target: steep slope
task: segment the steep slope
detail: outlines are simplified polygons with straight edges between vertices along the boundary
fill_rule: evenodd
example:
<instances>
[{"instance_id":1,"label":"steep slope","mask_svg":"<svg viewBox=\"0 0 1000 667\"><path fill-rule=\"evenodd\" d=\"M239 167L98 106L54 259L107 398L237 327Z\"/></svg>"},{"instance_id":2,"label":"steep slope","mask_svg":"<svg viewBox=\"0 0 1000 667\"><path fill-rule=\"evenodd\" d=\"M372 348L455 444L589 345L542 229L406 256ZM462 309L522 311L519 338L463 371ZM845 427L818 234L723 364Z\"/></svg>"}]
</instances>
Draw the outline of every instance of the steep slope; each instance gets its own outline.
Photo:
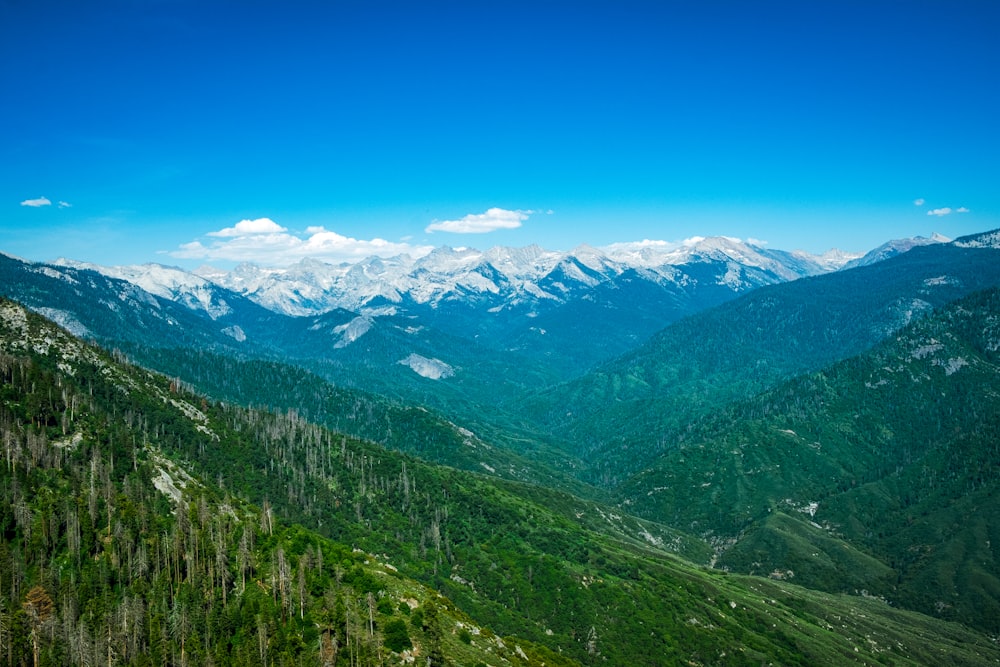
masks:
<instances>
[{"instance_id":1,"label":"steep slope","mask_svg":"<svg viewBox=\"0 0 1000 667\"><path fill-rule=\"evenodd\" d=\"M337 309L312 317L293 317L272 312L240 296L189 276L193 284L175 270L151 264L135 274L165 296L154 295L130 282L83 267L29 263L0 254L0 294L17 299L82 336L99 341L106 346L128 348L147 364L141 353L159 348L210 351L240 359L256 359L294 363L313 370L334 383L406 399L409 404L426 404L453 409L453 414L477 414L479 402L498 399L498 387L511 396L530 385L552 383L558 376L517 353L500 353L471 340L435 330L388 310L360 314ZM155 282L153 275L172 284L176 290ZM198 288L193 294L177 287L192 284ZM131 275L124 267L112 273Z\"/></svg>"},{"instance_id":2,"label":"steep slope","mask_svg":"<svg viewBox=\"0 0 1000 667\"><path fill-rule=\"evenodd\" d=\"M1000 537L1000 451L997 447L1000 418L1000 289L974 294L906 327L868 353L783 384L748 401L739 402L687 428L659 458L655 466L631 478L621 489L621 500L633 513L693 530L715 540L720 549L719 565L747 572L769 573L828 590L863 590L886 597L896 604L979 626L992 632L1000 631L1000 563L990 545Z\"/></svg>"},{"instance_id":3,"label":"steep slope","mask_svg":"<svg viewBox=\"0 0 1000 667\"><path fill-rule=\"evenodd\" d=\"M438 249L424 257L372 258L356 264L335 266L309 259L284 270L243 265L228 273L204 267L198 275L161 265L105 267L64 259L49 266L0 257L3 292L108 345L210 349L236 357L290 361L318 373L331 382L434 407L461 421L475 419L493 405L516 409L523 393L577 376L590 367L632 349L657 330L683 316L717 305L753 288L832 270L847 259L770 250L730 238L694 238L681 243L646 242L614 245L603 250L582 246L566 254L536 248Z\"/></svg>"},{"instance_id":4,"label":"steep slope","mask_svg":"<svg viewBox=\"0 0 1000 667\"><path fill-rule=\"evenodd\" d=\"M497 445L510 441L513 435L492 431L488 440L426 408L412 406L381 396L334 384L303 368L274 361L237 359L208 352L182 349L123 346L122 350L145 366L170 376L184 378L184 382L199 392L215 399L283 412L293 411L303 419L430 461L461 469L562 489L584 497L606 497L602 492L581 482L564 471L579 467L581 463L570 456L536 441L517 440L517 448Z\"/></svg>"},{"instance_id":5,"label":"steep slope","mask_svg":"<svg viewBox=\"0 0 1000 667\"><path fill-rule=\"evenodd\" d=\"M84 345L12 303L0 299L0 435L4 445L4 465L0 470L0 644L8 664L70 665L115 664L381 664L429 655L436 664L575 664L523 639L498 637L431 589L398 574L397 569L359 550L280 520L267 505L254 507L197 473L198 465L171 460L178 451L215 446L228 435L205 402L178 389L177 384L122 365L100 350ZM236 427L250 430L249 420Z\"/></svg>"},{"instance_id":6,"label":"steep slope","mask_svg":"<svg viewBox=\"0 0 1000 667\"><path fill-rule=\"evenodd\" d=\"M171 291L162 285L152 285L168 296L155 295L134 283L122 278L107 276L92 269L66 265L52 265L27 262L0 253L0 294L14 298L65 327L76 335L107 342L158 343L202 349L213 349L236 355L269 353L272 349L265 333L281 327L280 319L274 314L238 295L222 291L212 285L202 285L193 293L186 289ZM173 285L182 281L173 273L164 271Z\"/></svg>"},{"instance_id":7,"label":"steep slope","mask_svg":"<svg viewBox=\"0 0 1000 667\"><path fill-rule=\"evenodd\" d=\"M519 409L543 427L560 436L575 455L599 462L591 480L611 486L643 467L693 419L732 400L747 397L787 378L865 351L913 320L946 303L980 289L1000 285L1000 253L995 246L973 247L957 243L923 246L874 265L761 288L711 310L684 319L658 333L647 344L581 378L549 389L522 403Z\"/></svg>"},{"instance_id":8,"label":"steep slope","mask_svg":"<svg viewBox=\"0 0 1000 667\"><path fill-rule=\"evenodd\" d=\"M86 664L111 660L232 664L315 662L366 664L430 658L432 664L661 664L665 662L832 665L890 659L896 664L985 664L1000 659L1000 651L984 636L959 626L887 607L874 599L819 594L790 584L704 571L676 559L661 547L679 536L570 497L434 467L310 425L294 416L257 412L211 403L185 391L182 384L123 365L14 305L0 303L3 393L0 408L7 465L0 467L0 482L5 485L0 553L2 594L25 611L11 616L17 635L8 645L26 663L35 650L45 663ZM585 528L580 520L617 526L617 538ZM454 603L412 582L408 572L448 593ZM519 638L495 636L487 627L506 634L517 627ZM313 526L332 541L290 524ZM238 498L260 499L259 511Z\"/></svg>"},{"instance_id":9,"label":"steep slope","mask_svg":"<svg viewBox=\"0 0 1000 667\"><path fill-rule=\"evenodd\" d=\"M345 431L446 464L528 480L546 480L589 496L583 485L554 470L579 467L573 457L551 450L542 458L551 465L537 465L537 441L479 423L482 402L509 399L533 385L552 383L554 376L516 353L498 354L488 348L387 313L364 315L338 310L311 317L293 317L271 312L237 295L190 276L217 316L213 319L203 306L193 310L164 296L154 295L129 282L77 266L34 264L0 254L0 293L16 298L85 337L127 352L137 362L171 375L188 374L207 394L235 399L226 382L247 393L244 400L258 405L303 408ZM137 273L147 280L168 278L172 285L187 285L186 273L150 264ZM413 405L435 406L459 417L443 418ZM333 394L337 408L310 407ZM289 405L288 397L307 397L309 405ZM406 435L415 422L423 435L417 440ZM504 441L517 443L517 453L499 447ZM303 385L289 385L292 378L302 379ZM471 430L480 437L463 435Z\"/></svg>"},{"instance_id":10,"label":"steep slope","mask_svg":"<svg viewBox=\"0 0 1000 667\"><path fill-rule=\"evenodd\" d=\"M201 277L176 268L155 264L131 266L105 267L90 263L61 258L52 263L53 267L63 267L94 272L109 277L127 281L158 297L177 302L194 311L201 311L212 320L232 313L234 308L227 303L227 298L232 298L230 292Z\"/></svg>"}]
</instances>

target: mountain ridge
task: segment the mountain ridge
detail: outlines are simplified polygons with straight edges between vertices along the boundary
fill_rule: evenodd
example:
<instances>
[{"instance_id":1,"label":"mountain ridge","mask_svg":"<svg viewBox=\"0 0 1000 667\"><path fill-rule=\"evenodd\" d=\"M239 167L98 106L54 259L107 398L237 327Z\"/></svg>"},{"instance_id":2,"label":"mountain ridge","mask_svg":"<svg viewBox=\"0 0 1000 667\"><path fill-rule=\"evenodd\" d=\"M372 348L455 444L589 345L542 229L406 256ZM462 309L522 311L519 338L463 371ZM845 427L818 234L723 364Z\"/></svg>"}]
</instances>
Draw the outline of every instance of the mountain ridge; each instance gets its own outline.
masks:
<instances>
[{"instance_id":1,"label":"mountain ridge","mask_svg":"<svg viewBox=\"0 0 1000 667\"><path fill-rule=\"evenodd\" d=\"M1000 269L995 246L947 244L920 245L907 252L871 265L761 288L671 324L629 352L563 384L546 388L525 399L520 408L576 446L575 455L594 456L593 445L609 456L620 446L631 452L625 460L641 466L642 457L634 453L634 446L649 439L649 434L672 432L699 410L709 410L734 397L756 393L775 380L819 368L868 349L899 328L939 306L977 290L1000 284Z\"/></svg>"},{"instance_id":2,"label":"mountain ridge","mask_svg":"<svg viewBox=\"0 0 1000 667\"><path fill-rule=\"evenodd\" d=\"M410 331L427 326L505 355L510 350L528 356L534 364L565 376L620 354L676 319L762 286L829 272L849 261L850 255L835 252L822 256L776 250L726 237L695 237L681 242L647 241L615 244L602 249L582 245L568 252L549 251L537 246L514 248L497 246L484 251L443 246L422 257L369 258L354 264L331 265L309 258L287 268L269 268L243 263L227 273L203 266L194 272L155 264L107 267L64 259L51 266L94 270L113 278L127 280L153 294L174 301L217 320L232 319L237 295L282 316L314 317L337 311L357 313L359 318L337 345L350 345L369 332L386 328L371 325L388 317L410 318ZM580 331L580 322L590 322L600 329L600 346ZM238 322L227 334L241 342L253 332ZM454 367L457 360L439 358L439 362Z\"/></svg>"},{"instance_id":3,"label":"mountain ridge","mask_svg":"<svg viewBox=\"0 0 1000 667\"><path fill-rule=\"evenodd\" d=\"M378 299L398 305L407 301L426 306L465 295L502 295L508 307L527 301L561 300L560 289L546 290L537 285L562 265L562 276L590 287L603 280L609 280L629 270L639 270L657 281L684 282L679 276L686 265L720 263L729 268L717 277L738 291L760 283L794 279L841 268L856 256L833 250L823 255L769 249L728 237L696 237L680 242L647 241L613 244L602 249L581 245L568 252L548 251L536 245L518 248L495 246L483 251L442 246L423 256L371 257L356 263L335 265L308 258L285 268L264 267L246 262L227 272L206 265L191 272L154 263L109 267L62 258L52 264L90 269L131 282L168 298L177 298L185 286L194 293L207 288L191 275L241 294L274 311L292 315L315 315L337 308L360 312ZM753 270L753 279L739 276L737 266ZM195 301L208 304L203 295ZM548 279L549 286L559 281Z\"/></svg>"}]
</instances>

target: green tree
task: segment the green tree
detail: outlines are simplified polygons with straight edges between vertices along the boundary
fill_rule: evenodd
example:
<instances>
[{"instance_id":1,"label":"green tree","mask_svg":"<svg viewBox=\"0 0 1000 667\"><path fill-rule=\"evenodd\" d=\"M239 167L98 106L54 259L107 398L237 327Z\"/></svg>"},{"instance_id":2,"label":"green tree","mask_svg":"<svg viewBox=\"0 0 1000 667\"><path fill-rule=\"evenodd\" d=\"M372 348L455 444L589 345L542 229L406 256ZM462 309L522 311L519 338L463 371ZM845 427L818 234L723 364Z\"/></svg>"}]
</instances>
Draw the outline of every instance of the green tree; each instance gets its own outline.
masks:
<instances>
[{"instance_id":1,"label":"green tree","mask_svg":"<svg viewBox=\"0 0 1000 667\"><path fill-rule=\"evenodd\" d=\"M406 623L400 619L391 619L386 623L383 631L385 646L391 650L398 653L403 651L412 647L412 643L408 632Z\"/></svg>"}]
</instances>

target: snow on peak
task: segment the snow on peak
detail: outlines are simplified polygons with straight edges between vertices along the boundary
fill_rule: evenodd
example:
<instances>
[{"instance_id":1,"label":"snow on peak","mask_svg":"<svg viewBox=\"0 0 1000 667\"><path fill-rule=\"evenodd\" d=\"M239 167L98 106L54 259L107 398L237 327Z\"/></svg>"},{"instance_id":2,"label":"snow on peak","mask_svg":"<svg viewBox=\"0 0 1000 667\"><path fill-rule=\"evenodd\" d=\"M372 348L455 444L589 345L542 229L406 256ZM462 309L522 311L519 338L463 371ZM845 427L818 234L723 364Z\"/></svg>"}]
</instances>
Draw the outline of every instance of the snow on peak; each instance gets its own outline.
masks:
<instances>
[{"instance_id":1,"label":"snow on peak","mask_svg":"<svg viewBox=\"0 0 1000 667\"><path fill-rule=\"evenodd\" d=\"M765 249L761 241L744 241L734 237L723 236L709 237L696 236L676 242L653 240L614 244L604 248L609 257L633 267L655 270L668 278L672 274L663 270L667 267L678 267L686 265L712 262L726 264L725 275L720 278L721 283L735 286L742 285L744 281L740 277L745 269L754 269L770 273L784 280L792 280L801 276L822 273L828 270L818 258L801 251L794 253Z\"/></svg>"},{"instance_id":2,"label":"snow on peak","mask_svg":"<svg viewBox=\"0 0 1000 667\"><path fill-rule=\"evenodd\" d=\"M297 316L311 316L343 308L363 315L340 333L343 346L366 332L372 318L395 313L409 304L421 304L435 308L442 304L468 302L495 314L512 308L532 310L539 303L555 304L571 300L630 271L650 283L688 285L709 279L740 292L754 286L829 272L861 263L878 261L918 245L947 241L937 233L930 238L893 241L864 257L833 250L818 256L801 251L789 252L767 248L764 242L724 236L694 236L679 241L643 240L600 247L581 245L568 252L546 250L538 246L514 247L496 246L484 251L471 248L441 246L422 256L371 257L352 264L331 264L310 257L279 269L244 262L228 272L204 265L191 273L158 264L112 267L59 260L61 266L94 270L133 283L149 293L201 310L214 319L233 312L219 288L225 288L276 312ZM968 244L1000 244L998 234L959 239Z\"/></svg>"},{"instance_id":3,"label":"snow on peak","mask_svg":"<svg viewBox=\"0 0 1000 667\"><path fill-rule=\"evenodd\" d=\"M547 251L536 244L521 248L516 248L501 246L496 246L485 252L483 257L493 266L509 278L518 279L528 279L537 278L549 271L555 266L562 257L562 253Z\"/></svg>"},{"instance_id":4,"label":"snow on peak","mask_svg":"<svg viewBox=\"0 0 1000 667\"><path fill-rule=\"evenodd\" d=\"M59 259L54 264L65 267L94 271L108 277L123 280L139 287L148 293L169 300L178 302L193 310L202 310L213 320L231 313L233 309L219 294L214 284L205 278L179 268L153 263L107 267L90 263Z\"/></svg>"},{"instance_id":5,"label":"snow on peak","mask_svg":"<svg viewBox=\"0 0 1000 667\"><path fill-rule=\"evenodd\" d=\"M909 251L916 247L951 242L947 238L937 233L933 233L930 238L920 236L909 238L891 240L858 258L847 263L844 268L851 268L870 265Z\"/></svg>"}]
</instances>

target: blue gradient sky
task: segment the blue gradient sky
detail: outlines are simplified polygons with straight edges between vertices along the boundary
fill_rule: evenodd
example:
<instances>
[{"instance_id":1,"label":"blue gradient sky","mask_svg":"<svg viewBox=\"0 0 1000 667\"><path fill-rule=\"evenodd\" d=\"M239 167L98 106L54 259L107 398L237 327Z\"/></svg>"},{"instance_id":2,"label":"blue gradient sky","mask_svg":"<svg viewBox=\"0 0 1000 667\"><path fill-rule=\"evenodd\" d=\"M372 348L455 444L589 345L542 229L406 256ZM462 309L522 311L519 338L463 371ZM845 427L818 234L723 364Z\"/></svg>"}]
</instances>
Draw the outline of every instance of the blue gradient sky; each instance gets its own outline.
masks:
<instances>
[{"instance_id":1,"label":"blue gradient sky","mask_svg":"<svg viewBox=\"0 0 1000 667\"><path fill-rule=\"evenodd\" d=\"M191 267L207 262L225 267L242 258L278 264L312 252L331 260L433 246L541 245L554 250L624 241L722 235L763 240L777 248L867 250L888 239L939 232L951 237L1000 226L1000 1L751 2L301 2L142 0L71 2L0 0L0 250L38 261L63 256L106 264L154 261Z\"/></svg>"}]
</instances>

